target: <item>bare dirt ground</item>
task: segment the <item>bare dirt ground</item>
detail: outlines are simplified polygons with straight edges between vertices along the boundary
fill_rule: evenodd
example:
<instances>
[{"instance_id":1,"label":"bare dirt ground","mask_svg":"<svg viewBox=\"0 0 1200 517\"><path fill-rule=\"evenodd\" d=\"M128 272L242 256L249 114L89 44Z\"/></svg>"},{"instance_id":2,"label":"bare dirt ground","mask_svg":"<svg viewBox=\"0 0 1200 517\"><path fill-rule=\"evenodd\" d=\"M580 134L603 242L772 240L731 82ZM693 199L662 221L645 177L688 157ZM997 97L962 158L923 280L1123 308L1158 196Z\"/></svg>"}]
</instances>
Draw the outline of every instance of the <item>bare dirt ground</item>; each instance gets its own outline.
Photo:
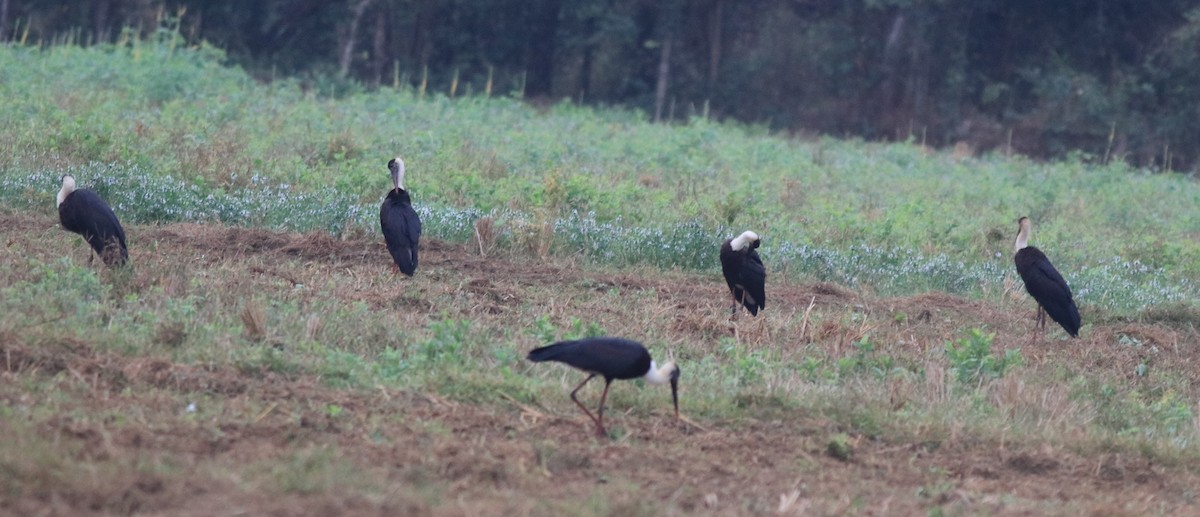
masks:
<instances>
[{"instance_id":1,"label":"bare dirt ground","mask_svg":"<svg viewBox=\"0 0 1200 517\"><path fill-rule=\"evenodd\" d=\"M850 436L854 454L844 459L828 452L833 423L802 415L733 421L700 421L701 428L671 421L668 407L626 425L627 434L611 441L594 439L569 401L550 409L516 402L471 404L425 393L333 389L317 378L245 372L226 365L182 364L155 357L132 357L97 351L93 343L67 340L52 347L29 345L15 332L0 333L0 401L11 408L32 397L29 379L61 379L62 402L53 416L35 419L10 411L0 414L0 434L19 437L31 425L43 441L0 444L0 464L14 480L0 496L0 512L23 515L133 514L145 515L472 515L657 514L922 515L933 510L971 515L1095 515L1200 514L1196 498L1200 477L1188 465L1164 465L1131 453L1082 454L1050 446L1017 446L954 436L935 444ZM270 291L342 279L322 294L383 309L435 315L442 308L418 299L436 289L467 298L470 317L501 320L532 304L552 315L577 314L536 293L621 290L655 300L640 323L663 322L665 339L702 344L736 329L749 347L770 332L799 332L796 339L846 347L864 332L883 325L930 347L955 336L949 320L969 319L999 330L999 346L1027 339L1032 310L936 293L900 298L871 298L831 284L770 285L771 309L794 317L811 305L825 312L880 314L859 327L825 324L801 330L773 328L745 321L729 326L719 278L679 273L596 271L561 260L548 264L481 256L471 247L424 240L421 283L402 296L375 288L388 261L383 245L368 238L339 240L320 234L292 234L208 225L178 225L130 227L134 263L159 260ZM1107 345L1115 334L1136 335L1169 351L1158 360L1181 367L1198 359L1193 331L1157 324L1115 322L1090 326L1084 338L1063 346L1027 347L1026 361L1066 360L1123 371L1136 357ZM9 215L0 219L0 243L11 257L38 238L68 240L49 218ZM220 413L181 414L180 399L220 400ZM287 485L288 470L322 469ZM143 279L168 289L187 289L160 277ZM583 308L604 319L604 306ZM284 480L285 491L261 480ZM612 407L613 419L634 419Z\"/></svg>"}]
</instances>

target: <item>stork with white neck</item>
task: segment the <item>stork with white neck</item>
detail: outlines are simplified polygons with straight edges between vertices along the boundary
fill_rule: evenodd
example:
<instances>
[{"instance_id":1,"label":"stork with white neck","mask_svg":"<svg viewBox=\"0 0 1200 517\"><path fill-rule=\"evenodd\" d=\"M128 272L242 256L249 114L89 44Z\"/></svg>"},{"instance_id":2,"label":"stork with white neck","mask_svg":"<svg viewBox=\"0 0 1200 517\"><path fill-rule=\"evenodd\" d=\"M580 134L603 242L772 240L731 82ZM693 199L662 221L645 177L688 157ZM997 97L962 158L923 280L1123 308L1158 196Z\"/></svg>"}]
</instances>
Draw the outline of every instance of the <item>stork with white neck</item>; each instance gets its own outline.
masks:
<instances>
[{"instance_id":1,"label":"stork with white neck","mask_svg":"<svg viewBox=\"0 0 1200 517\"><path fill-rule=\"evenodd\" d=\"M393 187L386 196L380 208L380 218L381 228L388 250L394 261L394 267L404 274L410 277L414 275L418 264L418 252L421 229L421 221L411 204L411 199L403 184L405 169L404 162L399 156L389 161L387 165L390 171Z\"/></svg>"},{"instance_id":2,"label":"stork with white neck","mask_svg":"<svg viewBox=\"0 0 1200 517\"><path fill-rule=\"evenodd\" d=\"M1021 217L1018 222L1019 230L1014 243L1014 262L1017 270L1022 279L1027 291L1038 302L1037 327L1044 329L1046 314L1061 325L1066 332L1073 337L1077 337L1081 324L1081 319L1070 289L1064 278L1054 267L1043 252L1028 244L1031 231L1031 220L1027 217Z\"/></svg>"},{"instance_id":3,"label":"stork with white neck","mask_svg":"<svg viewBox=\"0 0 1200 517\"><path fill-rule=\"evenodd\" d=\"M762 242L758 234L752 231L745 231L740 235L725 242L720 249L719 257L722 267L722 272L733 298L732 315L736 315L738 304L743 305L754 316L765 307L765 284L766 274L765 267L756 250Z\"/></svg>"},{"instance_id":4,"label":"stork with white neck","mask_svg":"<svg viewBox=\"0 0 1200 517\"><path fill-rule=\"evenodd\" d=\"M128 253L125 232L113 210L98 194L88 189L77 189L74 177L68 174L62 177L62 186L57 195L57 205L61 224L64 229L81 235L99 257L109 266L124 265L128 259Z\"/></svg>"},{"instance_id":5,"label":"stork with white neck","mask_svg":"<svg viewBox=\"0 0 1200 517\"><path fill-rule=\"evenodd\" d=\"M537 348L529 352L527 359L534 362L554 361L561 362L588 373L588 377L571 392L571 400L593 420L598 436L607 436L603 423L604 405L611 382L615 379L631 379L642 378L648 383L657 385L670 384L676 419L680 418L677 393L680 368L670 360L660 367L653 361L647 349L638 342L622 338L608 337L594 337L571 341L564 341ZM577 392L597 375L605 377L605 384L596 415L592 414L576 397Z\"/></svg>"}]
</instances>

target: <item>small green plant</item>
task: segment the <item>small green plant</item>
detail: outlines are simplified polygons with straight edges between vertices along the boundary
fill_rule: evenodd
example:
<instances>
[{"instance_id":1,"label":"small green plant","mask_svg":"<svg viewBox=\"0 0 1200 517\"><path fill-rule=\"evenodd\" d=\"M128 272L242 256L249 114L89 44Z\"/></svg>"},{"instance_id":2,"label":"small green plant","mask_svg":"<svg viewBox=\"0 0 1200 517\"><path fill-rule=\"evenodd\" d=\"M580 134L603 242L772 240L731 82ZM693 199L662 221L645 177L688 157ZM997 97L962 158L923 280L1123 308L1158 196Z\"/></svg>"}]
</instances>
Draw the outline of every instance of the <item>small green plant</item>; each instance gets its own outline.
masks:
<instances>
[{"instance_id":1,"label":"small green plant","mask_svg":"<svg viewBox=\"0 0 1200 517\"><path fill-rule=\"evenodd\" d=\"M853 355L841 358L837 363L839 374L843 376L866 373L878 379L884 379L895 366L895 359L885 354L878 353L876 344L871 341L869 336L864 336L852 344L855 351Z\"/></svg>"},{"instance_id":2,"label":"small green plant","mask_svg":"<svg viewBox=\"0 0 1200 517\"><path fill-rule=\"evenodd\" d=\"M343 409L340 405L334 404L328 404L326 407L326 411L327 415L331 418L336 418L343 413Z\"/></svg>"},{"instance_id":3,"label":"small green plant","mask_svg":"<svg viewBox=\"0 0 1200 517\"><path fill-rule=\"evenodd\" d=\"M324 381L333 386L342 387L350 387L358 385L364 380L365 375L371 369L360 355L352 352L334 349L327 349L324 355L323 365L320 371Z\"/></svg>"},{"instance_id":4,"label":"small green plant","mask_svg":"<svg viewBox=\"0 0 1200 517\"><path fill-rule=\"evenodd\" d=\"M586 321L577 317L572 317L566 329L561 328L553 323L548 315L542 315L535 319L530 333L542 343L550 343L563 340L575 340L590 337L602 336L607 334L604 327L593 321Z\"/></svg>"},{"instance_id":5,"label":"small green plant","mask_svg":"<svg viewBox=\"0 0 1200 517\"><path fill-rule=\"evenodd\" d=\"M850 437L844 433L838 433L830 436L826 446L826 451L828 455L842 461L850 461L853 454L853 448L850 442Z\"/></svg>"},{"instance_id":6,"label":"small green plant","mask_svg":"<svg viewBox=\"0 0 1200 517\"><path fill-rule=\"evenodd\" d=\"M410 362L406 359L401 351L393 347L388 346L380 353L373 364L374 368L374 372L381 380L390 381L397 381L401 376L410 366Z\"/></svg>"},{"instance_id":7,"label":"small green plant","mask_svg":"<svg viewBox=\"0 0 1200 517\"><path fill-rule=\"evenodd\" d=\"M434 364L446 358L456 358L461 356L463 348L467 340L470 329L470 321L465 319L458 319L448 318L432 322L429 327L433 334L430 339L417 344L418 357L423 361L430 364Z\"/></svg>"},{"instance_id":8,"label":"small green plant","mask_svg":"<svg viewBox=\"0 0 1200 517\"><path fill-rule=\"evenodd\" d=\"M947 343L944 348L952 370L959 381L965 384L977 384L986 379L994 379L1002 377L1009 370L1024 363L1019 350L1007 349L1001 357L996 357L991 350L995 334L987 333L977 327L969 330L967 336L956 341Z\"/></svg>"},{"instance_id":9,"label":"small green plant","mask_svg":"<svg viewBox=\"0 0 1200 517\"><path fill-rule=\"evenodd\" d=\"M759 384L763 376L763 371L768 367L768 361L763 350L759 349L749 350L745 347L738 344L731 338L722 338L721 351L732 360L729 364L730 373L729 377L736 379L737 386L751 386Z\"/></svg>"},{"instance_id":10,"label":"small green plant","mask_svg":"<svg viewBox=\"0 0 1200 517\"><path fill-rule=\"evenodd\" d=\"M557 341L559 329L551 322L548 315L543 314L537 317L534 321L530 329L530 334L541 343L546 344Z\"/></svg>"}]
</instances>

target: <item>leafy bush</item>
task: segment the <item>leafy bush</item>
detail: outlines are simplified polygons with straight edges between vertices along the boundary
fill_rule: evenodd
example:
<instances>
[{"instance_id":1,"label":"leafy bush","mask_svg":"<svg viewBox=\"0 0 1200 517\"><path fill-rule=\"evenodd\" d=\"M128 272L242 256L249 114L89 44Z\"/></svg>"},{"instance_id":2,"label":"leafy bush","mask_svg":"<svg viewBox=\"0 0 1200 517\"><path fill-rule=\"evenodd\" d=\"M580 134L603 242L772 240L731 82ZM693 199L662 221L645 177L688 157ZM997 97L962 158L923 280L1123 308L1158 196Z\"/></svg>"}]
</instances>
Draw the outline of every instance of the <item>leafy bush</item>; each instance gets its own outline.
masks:
<instances>
[{"instance_id":1,"label":"leafy bush","mask_svg":"<svg viewBox=\"0 0 1200 517\"><path fill-rule=\"evenodd\" d=\"M1000 358L993 354L991 348L995 334L989 334L978 328L968 330L968 336L953 342L948 342L945 346L945 351L955 377L963 384L977 385L985 380L997 379L1013 368L1024 363L1018 349L1007 349Z\"/></svg>"}]
</instances>

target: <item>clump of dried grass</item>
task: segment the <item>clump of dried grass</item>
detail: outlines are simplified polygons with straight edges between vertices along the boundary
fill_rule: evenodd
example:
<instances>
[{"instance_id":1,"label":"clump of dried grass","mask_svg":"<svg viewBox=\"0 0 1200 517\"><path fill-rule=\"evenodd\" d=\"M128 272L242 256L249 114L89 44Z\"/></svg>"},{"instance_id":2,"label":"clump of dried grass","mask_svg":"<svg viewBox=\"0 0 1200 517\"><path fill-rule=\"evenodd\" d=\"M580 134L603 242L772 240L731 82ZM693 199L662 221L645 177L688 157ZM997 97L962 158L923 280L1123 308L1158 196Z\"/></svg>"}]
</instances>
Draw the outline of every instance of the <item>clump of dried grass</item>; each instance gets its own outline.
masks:
<instances>
[{"instance_id":1,"label":"clump of dried grass","mask_svg":"<svg viewBox=\"0 0 1200 517\"><path fill-rule=\"evenodd\" d=\"M247 301L244 306L240 316L244 325L245 336L250 340L254 342L262 342L267 337L266 318L265 309L256 301Z\"/></svg>"},{"instance_id":2,"label":"clump of dried grass","mask_svg":"<svg viewBox=\"0 0 1200 517\"><path fill-rule=\"evenodd\" d=\"M481 256L487 257L495 248L497 244L498 233L498 229L494 219L489 216L485 216L476 220L474 225L475 235L479 250Z\"/></svg>"}]
</instances>

